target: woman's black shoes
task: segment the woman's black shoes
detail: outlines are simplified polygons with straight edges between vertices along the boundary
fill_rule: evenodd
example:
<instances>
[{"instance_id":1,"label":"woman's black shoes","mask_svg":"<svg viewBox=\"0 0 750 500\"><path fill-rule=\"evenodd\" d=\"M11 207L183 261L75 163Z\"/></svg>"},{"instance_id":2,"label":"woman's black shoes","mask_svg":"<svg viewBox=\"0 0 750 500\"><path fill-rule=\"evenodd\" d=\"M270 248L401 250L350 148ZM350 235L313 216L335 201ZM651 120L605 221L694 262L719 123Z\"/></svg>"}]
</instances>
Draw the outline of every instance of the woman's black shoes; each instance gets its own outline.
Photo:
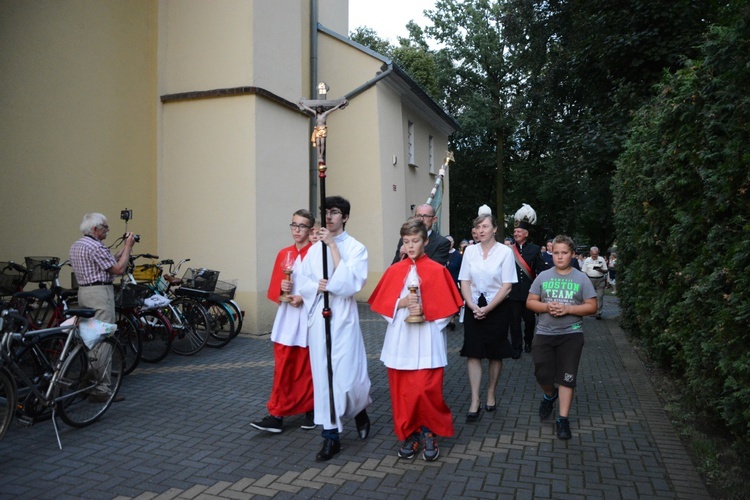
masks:
<instances>
[{"instance_id":1,"label":"woman's black shoes","mask_svg":"<svg viewBox=\"0 0 750 500\"><path fill-rule=\"evenodd\" d=\"M485 410L488 412L493 412L496 410L497 406L496 404L494 405L485 404Z\"/></svg>"},{"instance_id":2,"label":"woman's black shoes","mask_svg":"<svg viewBox=\"0 0 750 500\"><path fill-rule=\"evenodd\" d=\"M466 417L466 422L474 422L478 420L479 416L479 411L474 411L476 412L467 412Z\"/></svg>"}]
</instances>

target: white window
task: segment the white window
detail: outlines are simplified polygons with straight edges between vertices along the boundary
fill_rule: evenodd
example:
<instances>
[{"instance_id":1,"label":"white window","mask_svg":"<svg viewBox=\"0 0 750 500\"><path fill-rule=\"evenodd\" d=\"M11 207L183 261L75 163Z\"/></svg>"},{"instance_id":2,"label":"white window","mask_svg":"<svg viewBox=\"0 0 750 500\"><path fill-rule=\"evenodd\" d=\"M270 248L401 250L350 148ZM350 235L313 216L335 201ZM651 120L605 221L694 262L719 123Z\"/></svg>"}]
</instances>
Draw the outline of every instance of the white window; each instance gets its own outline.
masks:
<instances>
[{"instance_id":1,"label":"white window","mask_svg":"<svg viewBox=\"0 0 750 500\"><path fill-rule=\"evenodd\" d=\"M414 125L410 120L408 123L408 164L412 165L416 164L415 160L414 145Z\"/></svg>"}]
</instances>

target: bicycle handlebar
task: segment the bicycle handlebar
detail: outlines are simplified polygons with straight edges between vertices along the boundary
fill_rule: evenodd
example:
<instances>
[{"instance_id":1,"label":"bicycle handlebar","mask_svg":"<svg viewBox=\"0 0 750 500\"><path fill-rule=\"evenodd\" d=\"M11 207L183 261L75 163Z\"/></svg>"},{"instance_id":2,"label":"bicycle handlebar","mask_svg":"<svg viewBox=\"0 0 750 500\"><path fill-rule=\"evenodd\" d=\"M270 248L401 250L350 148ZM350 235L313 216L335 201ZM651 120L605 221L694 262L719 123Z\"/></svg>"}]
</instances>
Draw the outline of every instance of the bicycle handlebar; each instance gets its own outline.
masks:
<instances>
[{"instance_id":1,"label":"bicycle handlebar","mask_svg":"<svg viewBox=\"0 0 750 500\"><path fill-rule=\"evenodd\" d=\"M12 269L22 273L27 273L28 269L18 264L13 261L9 261L5 269Z\"/></svg>"}]
</instances>

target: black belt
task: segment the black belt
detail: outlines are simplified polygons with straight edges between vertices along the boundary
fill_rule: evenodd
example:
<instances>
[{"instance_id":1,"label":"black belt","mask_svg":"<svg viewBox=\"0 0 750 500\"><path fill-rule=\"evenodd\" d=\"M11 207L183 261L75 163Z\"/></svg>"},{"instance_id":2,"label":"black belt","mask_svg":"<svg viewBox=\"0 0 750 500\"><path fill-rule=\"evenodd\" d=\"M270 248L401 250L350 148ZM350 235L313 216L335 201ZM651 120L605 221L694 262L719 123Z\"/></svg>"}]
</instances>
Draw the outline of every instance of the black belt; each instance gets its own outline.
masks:
<instances>
[{"instance_id":1,"label":"black belt","mask_svg":"<svg viewBox=\"0 0 750 500\"><path fill-rule=\"evenodd\" d=\"M109 282L98 281L87 284L79 284L80 287L97 286L104 286L111 285L114 283L110 282Z\"/></svg>"}]
</instances>

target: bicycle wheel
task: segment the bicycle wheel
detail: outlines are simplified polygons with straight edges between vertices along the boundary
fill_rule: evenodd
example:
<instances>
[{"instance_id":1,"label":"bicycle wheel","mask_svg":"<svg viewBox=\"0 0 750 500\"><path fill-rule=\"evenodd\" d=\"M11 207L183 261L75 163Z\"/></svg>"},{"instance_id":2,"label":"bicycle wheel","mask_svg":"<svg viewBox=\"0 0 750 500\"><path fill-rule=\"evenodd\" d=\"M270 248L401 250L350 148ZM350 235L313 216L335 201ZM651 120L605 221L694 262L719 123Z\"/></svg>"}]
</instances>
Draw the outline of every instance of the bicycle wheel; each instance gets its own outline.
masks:
<instances>
[{"instance_id":1,"label":"bicycle wheel","mask_svg":"<svg viewBox=\"0 0 750 500\"><path fill-rule=\"evenodd\" d=\"M138 365L142 356L142 352L143 348L141 332L138 326L138 322L132 313L117 310L116 317L117 330L115 336L123 348L125 365L124 371L124 375L130 374Z\"/></svg>"},{"instance_id":2,"label":"bicycle wheel","mask_svg":"<svg viewBox=\"0 0 750 500\"><path fill-rule=\"evenodd\" d=\"M26 337L24 342L14 346L13 356L18 369L24 373L35 387L44 393L55 369L56 364L61 354L68 335L62 332L54 332ZM16 377L16 403L19 414L35 419L49 411L21 377Z\"/></svg>"},{"instance_id":3,"label":"bicycle wheel","mask_svg":"<svg viewBox=\"0 0 750 500\"><path fill-rule=\"evenodd\" d=\"M143 343L142 360L146 362L153 363L160 361L168 354L172 343L173 330L169 320L160 312L156 310L150 310L146 311L142 311L138 318L140 327L142 332Z\"/></svg>"},{"instance_id":4,"label":"bicycle wheel","mask_svg":"<svg viewBox=\"0 0 750 500\"><path fill-rule=\"evenodd\" d=\"M109 408L121 385L124 369L124 353L120 342L109 336L88 352L81 346L77 347L63 365L56 393L57 409L63 421L72 427L84 427L98 420ZM75 355L84 351L88 356Z\"/></svg>"},{"instance_id":5,"label":"bicycle wheel","mask_svg":"<svg viewBox=\"0 0 750 500\"><path fill-rule=\"evenodd\" d=\"M208 314L211 332L206 345L209 347L218 348L224 347L232 340L234 331L235 330L233 316L233 310L222 302L207 300L203 304Z\"/></svg>"},{"instance_id":6,"label":"bicycle wheel","mask_svg":"<svg viewBox=\"0 0 750 500\"><path fill-rule=\"evenodd\" d=\"M234 300L230 300L225 303L233 310L233 317L235 325L235 330L232 335L232 338L236 337L240 333L242 329L244 317L240 308L238 304Z\"/></svg>"},{"instance_id":7,"label":"bicycle wheel","mask_svg":"<svg viewBox=\"0 0 750 500\"><path fill-rule=\"evenodd\" d=\"M192 355L200 351L205 345L210 334L209 320L205 310L200 303L187 297L178 297L171 302L170 306L171 316L168 318L172 324L174 332L171 348L172 352L181 355Z\"/></svg>"},{"instance_id":8,"label":"bicycle wheel","mask_svg":"<svg viewBox=\"0 0 750 500\"><path fill-rule=\"evenodd\" d=\"M0 367L0 439L2 439L10 425L15 411L16 399L16 386L13 378L6 369Z\"/></svg>"}]
</instances>

